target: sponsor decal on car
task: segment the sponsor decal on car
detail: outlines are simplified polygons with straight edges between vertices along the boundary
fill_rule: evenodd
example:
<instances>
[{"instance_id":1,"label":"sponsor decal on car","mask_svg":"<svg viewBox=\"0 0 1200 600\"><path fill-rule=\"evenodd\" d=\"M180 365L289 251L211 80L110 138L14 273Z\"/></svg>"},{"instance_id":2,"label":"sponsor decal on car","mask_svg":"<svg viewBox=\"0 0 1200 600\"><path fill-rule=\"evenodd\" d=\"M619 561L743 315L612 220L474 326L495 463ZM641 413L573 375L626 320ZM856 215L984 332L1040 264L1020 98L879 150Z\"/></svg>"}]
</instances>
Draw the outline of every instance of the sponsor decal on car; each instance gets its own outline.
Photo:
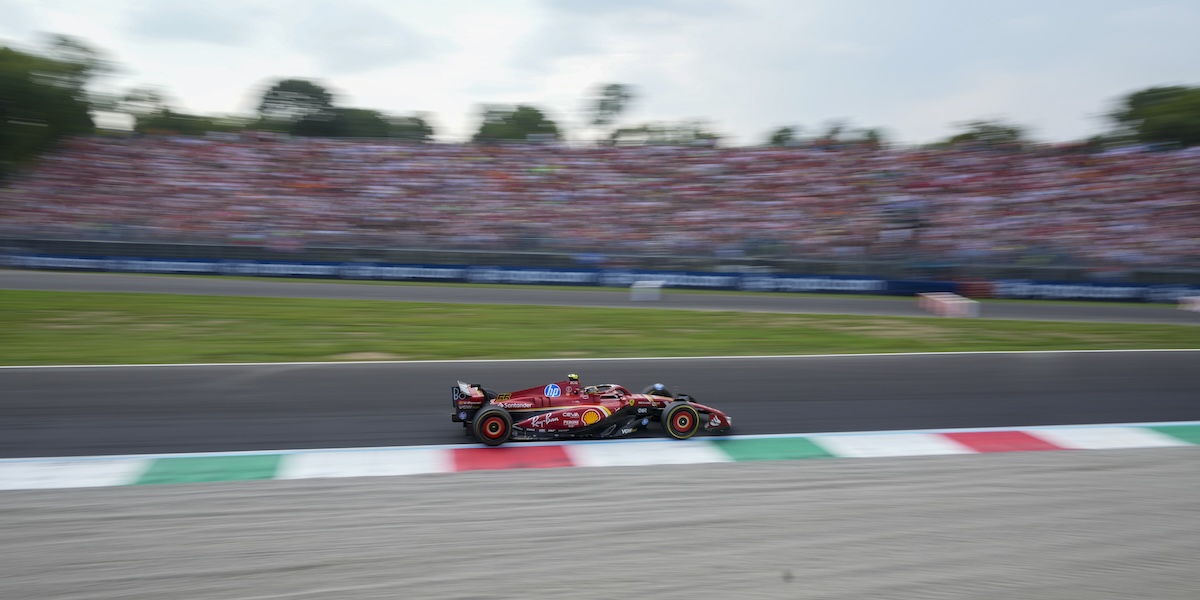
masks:
<instances>
[{"instance_id":1,"label":"sponsor decal on car","mask_svg":"<svg viewBox=\"0 0 1200 600\"><path fill-rule=\"evenodd\" d=\"M557 420L557 416L552 413L546 413L535 416L530 422L531 426L535 428L541 428L549 426L552 423Z\"/></svg>"},{"instance_id":2,"label":"sponsor decal on car","mask_svg":"<svg viewBox=\"0 0 1200 600\"><path fill-rule=\"evenodd\" d=\"M717 415L712 415L709 421L709 426L718 426L722 424L722 419Z\"/></svg>"},{"instance_id":3,"label":"sponsor decal on car","mask_svg":"<svg viewBox=\"0 0 1200 600\"><path fill-rule=\"evenodd\" d=\"M602 419L601 415L599 411L593 409L589 409L583 412L581 419L585 425L591 425L596 423Z\"/></svg>"},{"instance_id":4,"label":"sponsor decal on car","mask_svg":"<svg viewBox=\"0 0 1200 600\"><path fill-rule=\"evenodd\" d=\"M547 385L544 389L544 395L548 397L560 397L562 392L560 387L556 384L552 384Z\"/></svg>"},{"instance_id":5,"label":"sponsor decal on car","mask_svg":"<svg viewBox=\"0 0 1200 600\"><path fill-rule=\"evenodd\" d=\"M509 401L502 404L504 407L510 409L516 409L533 408L533 402L517 402Z\"/></svg>"}]
</instances>

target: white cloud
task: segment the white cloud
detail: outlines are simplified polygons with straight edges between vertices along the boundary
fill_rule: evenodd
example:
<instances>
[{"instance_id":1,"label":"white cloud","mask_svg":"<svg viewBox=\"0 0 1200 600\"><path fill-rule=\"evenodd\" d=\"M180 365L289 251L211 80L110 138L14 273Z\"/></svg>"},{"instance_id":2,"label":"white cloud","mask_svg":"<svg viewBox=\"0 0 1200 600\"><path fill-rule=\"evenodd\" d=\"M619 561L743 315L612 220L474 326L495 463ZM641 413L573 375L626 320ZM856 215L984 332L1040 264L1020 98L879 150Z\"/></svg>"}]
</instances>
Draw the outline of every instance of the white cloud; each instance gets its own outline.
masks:
<instances>
[{"instance_id":1,"label":"white cloud","mask_svg":"<svg viewBox=\"0 0 1200 600\"><path fill-rule=\"evenodd\" d=\"M612 16L627 16L643 17L647 15L663 14L687 17L708 16L725 13L734 10L735 6L732 2L725 0L607 0L598 2L594 0L543 0L542 5L553 13L582 15L591 17Z\"/></svg>"},{"instance_id":2,"label":"white cloud","mask_svg":"<svg viewBox=\"0 0 1200 600\"><path fill-rule=\"evenodd\" d=\"M1200 22L1200 10L1194 2L1159 2L1150 4L1144 3L1130 3L1129 7L1115 11L1108 16L1108 21L1119 27L1131 28L1144 27L1165 27L1171 29L1194 29Z\"/></svg>"},{"instance_id":3,"label":"white cloud","mask_svg":"<svg viewBox=\"0 0 1200 600\"><path fill-rule=\"evenodd\" d=\"M688 27L695 22L738 13L735 5L724 0L543 0L543 16L539 25L530 35L520 41L512 57L511 66L522 70L533 71L550 68L556 61L572 57L621 54L643 45L646 40L658 40Z\"/></svg>"},{"instance_id":4,"label":"white cloud","mask_svg":"<svg viewBox=\"0 0 1200 600\"><path fill-rule=\"evenodd\" d=\"M435 40L394 18L383 8L364 3L320 1L300 4L302 15L292 31L291 40L295 49L312 57L323 70L334 73L365 71L384 66L430 58L442 49Z\"/></svg>"},{"instance_id":5,"label":"white cloud","mask_svg":"<svg viewBox=\"0 0 1200 600\"><path fill-rule=\"evenodd\" d=\"M4 15L3 19L0 19L0 33L9 36L16 36L30 29L31 27L31 21L26 10L17 2L10 0L0 0L0 15Z\"/></svg>"},{"instance_id":6,"label":"white cloud","mask_svg":"<svg viewBox=\"0 0 1200 600\"><path fill-rule=\"evenodd\" d=\"M555 19L534 31L532 34L518 42L511 57L511 66L527 71L537 71L551 67L555 61L575 56L586 56L603 52L605 47L599 40L593 24L589 19L579 16L571 16Z\"/></svg>"},{"instance_id":7,"label":"white cloud","mask_svg":"<svg viewBox=\"0 0 1200 600\"><path fill-rule=\"evenodd\" d=\"M1016 32L1031 31L1043 29L1049 25L1049 21L1045 16L1039 15L1025 15L999 21L999 27Z\"/></svg>"},{"instance_id":8,"label":"white cloud","mask_svg":"<svg viewBox=\"0 0 1200 600\"><path fill-rule=\"evenodd\" d=\"M224 45L241 45L253 40L256 19L261 13L246 3L214 2L210 1L202 3L182 3L147 1L141 3L133 9L128 27L129 33L145 39L172 42L197 42Z\"/></svg>"},{"instance_id":9,"label":"white cloud","mask_svg":"<svg viewBox=\"0 0 1200 600\"><path fill-rule=\"evenodd\" d=\"M543 109L578 137L587 136L586 99L597 84L631 83L639 95L624 123L705 118L737 143L759 143L774 126L800 125L811 131L836 118L856 125L885 127L903 141L923 142L946 135L955 121L1002 115L1048 139L1069 139L1097 133L1104 125L1098 117L1117 96L1152 85L1178 83L1200 86L1200 4L1179 0L971 0L539 0L461 0L439 3L417 0L209 0L203 3L178 0L0 0L0 35L31 46L39 30L82 37L127 67L122 85L160 86L189 111L215 113L252 110L264 84L290 77L317 79L338 92L342 103L396 113L431 111L442 140L466 140L476 127L478 104L527 102Z\"/></svg>"}]
</instances>

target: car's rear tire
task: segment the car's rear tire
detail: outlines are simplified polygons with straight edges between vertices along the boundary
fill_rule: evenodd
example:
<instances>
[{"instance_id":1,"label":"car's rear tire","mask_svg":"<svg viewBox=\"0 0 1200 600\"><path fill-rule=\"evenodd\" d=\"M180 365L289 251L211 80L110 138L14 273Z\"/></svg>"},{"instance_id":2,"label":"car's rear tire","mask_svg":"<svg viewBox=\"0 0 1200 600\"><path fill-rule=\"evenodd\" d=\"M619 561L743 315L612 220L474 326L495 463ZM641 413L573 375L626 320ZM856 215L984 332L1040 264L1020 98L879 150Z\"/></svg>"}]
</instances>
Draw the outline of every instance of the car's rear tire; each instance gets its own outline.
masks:
<instances>
[{"instance_id":1,"label":"car's rear tire","mask_svg":"<svg viewBox=\"0 0 1200 600\"><path fill-rule=\"evenodd\" d=\"M685 402L671 402L664 408L661 417L664 428L672 438L683 440L690 438L698 431L700 424L700 416L696 408Z\"/></svg>"},{"instance_id":2,"label":"car's rear tire","mask_svg":"<svg viewBox=\"0 0 1200 600\"><path fill-rule=\"evenodd\" d=\"M508 440L511 434L513 419L505 409L496 407L483 410L476 414L472 424L472 431L476 439L489 446L497 446Z\"/></svg>"}]
</instances>

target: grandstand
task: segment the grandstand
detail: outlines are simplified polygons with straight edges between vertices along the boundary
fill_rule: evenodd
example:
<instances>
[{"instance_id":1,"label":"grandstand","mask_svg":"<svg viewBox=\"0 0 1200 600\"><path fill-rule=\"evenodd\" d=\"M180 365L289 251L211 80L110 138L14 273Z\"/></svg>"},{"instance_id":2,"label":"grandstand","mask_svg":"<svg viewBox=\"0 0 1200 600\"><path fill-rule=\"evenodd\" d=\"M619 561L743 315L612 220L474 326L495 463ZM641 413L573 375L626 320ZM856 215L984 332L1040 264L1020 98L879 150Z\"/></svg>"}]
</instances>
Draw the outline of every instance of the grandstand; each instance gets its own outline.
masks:
<instances>
[{"instance_id":1,"label":"grandstand","mask_svg":"<svg viewBox=\"0 0 1200 600\"><path fill-rule=\"evenodd\" d=\"M397 250L556 254L604 264L622 257L676 257L718 264L769 264L780 261L863 264L878 261L909 264L1000 265L1072 269L1077 275L1200 267L1200 151L1083 153L1043 149L1019 151L964 147L930 149L816 148L711 148L663 146L572 148L541 144L495 146L301 138L249 133L221 138L162 137L73 139L0 189L0 235L11 240L59 240L222 245L276 252L303 252L323 248L357 248L369 253Z\"/></svg>"}]
</instances>

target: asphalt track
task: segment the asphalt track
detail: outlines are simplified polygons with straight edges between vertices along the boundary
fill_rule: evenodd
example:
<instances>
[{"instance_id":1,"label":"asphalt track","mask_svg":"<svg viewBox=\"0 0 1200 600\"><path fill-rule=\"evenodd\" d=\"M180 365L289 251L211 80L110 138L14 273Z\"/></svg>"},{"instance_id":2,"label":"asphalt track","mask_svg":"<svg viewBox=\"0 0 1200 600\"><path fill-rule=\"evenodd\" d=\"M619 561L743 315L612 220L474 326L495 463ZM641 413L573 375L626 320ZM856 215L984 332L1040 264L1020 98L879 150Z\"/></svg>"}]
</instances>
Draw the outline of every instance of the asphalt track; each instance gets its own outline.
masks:
<instances>
[{"instance_id":1,"label":"asphalt track","mask_svg":"<svg viewBox=\"0 0 1200 600\"><path fill-rule=\"evenodd\" d=\"M299 281L288 279L134 275L120 274L0 270L0 289L94 292L133 292L198 295L379 300L480 304L518 304L656 309L743 311L807 314L839 314L930 317L910 298L823 296L818 294L672 293L669 289L656 302L631 302L627 290L591 288L525 288L498 286L381 285L344 282ZM981 317L998 319L1180 324L1200 325L1200 314L1172 309L1167 305L1152 305L1137 303L1031 303L1000 301L983 301Z\"/></svg>"},{"instance_id":2,"label":"asphalt track","mask_svg":"<svg viewBox=\"0 0 1200 600\"><path fill-rule=\"evenodd\" d=\"M1200 420L1200 352L1005 353L682 359L640 359L190 366L0 369L0 457L43 456L441 444L466 442L461 425L450 422L450 387L459 379L501 390L519 389L563 378L567 372L579 372L586 382L618 382L633 388L663 381L731 414L738 434L751 434Z\"/></svg>"}]
</instances>

